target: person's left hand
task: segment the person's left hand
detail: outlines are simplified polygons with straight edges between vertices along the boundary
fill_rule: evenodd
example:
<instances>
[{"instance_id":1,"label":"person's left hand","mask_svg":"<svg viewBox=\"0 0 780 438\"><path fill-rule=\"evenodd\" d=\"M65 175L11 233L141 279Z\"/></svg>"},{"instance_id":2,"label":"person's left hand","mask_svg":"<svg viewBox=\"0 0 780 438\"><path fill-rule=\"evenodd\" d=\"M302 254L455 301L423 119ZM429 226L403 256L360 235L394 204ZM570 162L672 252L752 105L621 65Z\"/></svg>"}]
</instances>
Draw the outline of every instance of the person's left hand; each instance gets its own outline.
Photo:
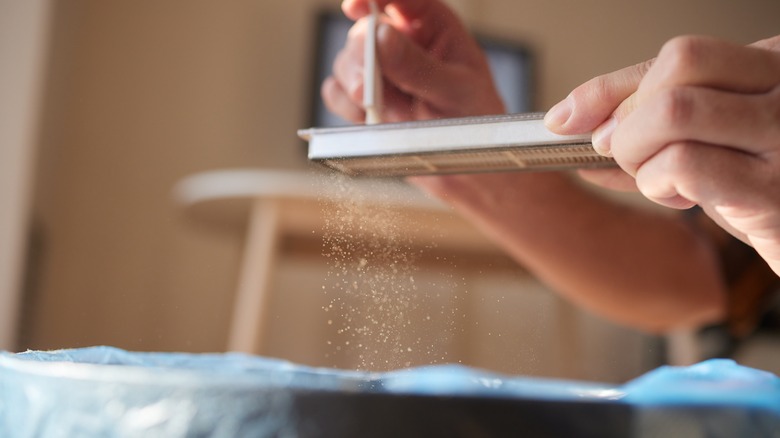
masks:
<instances>
[{"instance_id":1,"label":"person's left hand","mask_svg":"<svg viewBox=\"0 0 780 438\"><path fill-rule=\"evenodd\" d=\"M377 31L377 55L383 77L383 96L382 121L389 122L504 113L504 106L493 81L485 54L457 16L443 0L377 0L377 5L385 12ZM323 99L329 110L347 120L357 123L364 122L363 95L363 51L368 22L369 0L343 0L342 9L348 17L357 21L350 31L345 46L336 57L332 75L326 79L321 88Z\"/></svg>"},{"instance_id":2,"label":"person's left hand","mask_svg":"<svg viewBox=\"0 0 780 438\"><path fill-rule=\"evenodd\" d=\"M625 177L633 177L637 188L650 200L671 208L687 208L698 204L720 225L737 237L753 245L776 272L780 274L780 36L745 47L704 37L679 37L666 44L655 60L632 72L585 84L569 96L574 110L565 124L550 127L563 134L593 129L593 122L600 124L593 133L594 146L601 154L613 156L625 173L622 178L611 173L609 185L631 186ZM589 96L598 96L599 92L587 89L606 84L614 89L618 80L622 81L621 91L623 100L606 120L599 121L583 114L590 107L603 108L605 103L588 102ZM637 90L630 95L631 83L626 78L639 79ZM604 179L604 174L591 174L589 179Z\"/></svg>"}]
</instances>

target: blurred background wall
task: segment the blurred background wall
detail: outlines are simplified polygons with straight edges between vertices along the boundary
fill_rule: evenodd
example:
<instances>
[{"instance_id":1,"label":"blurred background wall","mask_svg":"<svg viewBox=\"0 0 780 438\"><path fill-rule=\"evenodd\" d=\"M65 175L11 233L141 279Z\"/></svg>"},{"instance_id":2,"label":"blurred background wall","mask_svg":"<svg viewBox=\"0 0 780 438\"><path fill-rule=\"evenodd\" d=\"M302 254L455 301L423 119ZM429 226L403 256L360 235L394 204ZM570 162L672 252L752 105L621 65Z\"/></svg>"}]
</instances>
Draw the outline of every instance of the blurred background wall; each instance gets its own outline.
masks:
<instances>
[{"instance_id":1,"label":"blurred background wall","mask_svg":"<svg viewBox=\"0 0 780 438\"><path fill-rule=\"evenodd\" d=\"M26 253L28 223L30 216L38 125L49 26L49 4L45 1L20 2L0 2L0 90L0 348L10 348L15 345L20 306L19 301L23 287L24 257Z\"/></svg>"},{"instance_id":2,"label":"blurred background wall","mask_svg":"<svg viewBox=\"0 0 780 438\"><path fill-rule=\"evenodd\" d=\"M2 183L1 233L30 237L23 251L15 251L11 261L24 260L25 287L16 349L73 347L106 344L137 350L224 351L243 236L211 232L191 223L172 200L171 189L183 177L206 170L236 168L308 169L303 146L294 133L308 123L313 84L315 27L317 12L339 8L336 0L127 1L69 0L42 4L47 12L33 20L29 45L9 51L5 33L20 13L0 13L2 42L0 115L40 109L27 123L38 128L34 135L10 137L4 128L0 171L5 177L25 163L5 159L7 151L38 156L34 176L35 191L28 202L15 202L8 189L19 186L26 176ZM708 34L746 43L779 33L780 3L773 0L729 1L711 0L632 2L613 0L591 1L461 0L451 2L478 33L527 46L535 58L536 109L545 110L586 79L654 56L665 41L678 34ZM31 74L7 75L23 54L37 53L45 60L45 75L37 90L26 84ZM318 287L322 272L305 263L284 267L290 271L280 289ZM595 361L588 366L547 369L546 373L581 378L616 379L630 377L638 365L618 377ZM18 214L30 204L28 234L6 225L5 218ZM600 322L592 330L607 343L615 329ZM583 356L604 354L584 340L576 348ZM593 319L559 303L568 318ZM522 338L496 344L497 350L524 343ZM552 342L572 340L567 337L539 340L539 350ZM292 359L323 365L328 361L297 356ZM0 0L0 11L11 11L13 0ZM532 369L504 369L545 374L545 365ZM28 93L5 94L27 85Z\"/></svg>"}]
</instances>

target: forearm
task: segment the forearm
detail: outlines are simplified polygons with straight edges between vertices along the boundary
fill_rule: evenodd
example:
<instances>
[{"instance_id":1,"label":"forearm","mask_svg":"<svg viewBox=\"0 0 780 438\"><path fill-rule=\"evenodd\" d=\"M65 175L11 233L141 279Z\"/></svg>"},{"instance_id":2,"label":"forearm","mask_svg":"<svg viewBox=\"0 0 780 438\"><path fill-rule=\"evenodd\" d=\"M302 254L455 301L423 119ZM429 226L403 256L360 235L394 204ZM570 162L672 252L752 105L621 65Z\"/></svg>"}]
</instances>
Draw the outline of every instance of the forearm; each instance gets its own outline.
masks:
<instances>
[{"instance_id":1,"label":"forearm","mask_svg":"<svg viewBox=\"0 0 780 438\"><path fill-rule=\"evenodd\" d=\"M655 215L607 200L584 189L564 175L557 173L505 173L415 178L414 182L452 205L520 263L555 290L572 301L614 321L646 331L655 332L712 322L721 318L724 312L724 289L716 257L708 243L681 221L671 217Z\"/></svg>"}]
</instances>

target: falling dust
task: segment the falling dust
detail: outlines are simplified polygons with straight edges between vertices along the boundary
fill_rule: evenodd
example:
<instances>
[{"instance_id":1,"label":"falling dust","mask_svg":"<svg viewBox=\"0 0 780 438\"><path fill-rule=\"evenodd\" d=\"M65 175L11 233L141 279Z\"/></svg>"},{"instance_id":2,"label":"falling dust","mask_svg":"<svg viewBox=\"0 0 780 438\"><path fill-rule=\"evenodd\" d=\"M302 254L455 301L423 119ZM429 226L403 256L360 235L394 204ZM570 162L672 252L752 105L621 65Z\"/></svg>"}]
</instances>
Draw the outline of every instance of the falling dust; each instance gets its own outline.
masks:
<instances>
[{"instance_id":1,"label":"falling dust","mask_svg":"<svg viewBox=\"0 0 780 438\"><path fill-rule=\"evenodd\" d=\"M339 202L325 202L325 216L323 254L328 262L328 272L322 289L329 297L325 310L329 327L335 330L333 338L327 341L334 357L347 358L360 370L383 370L419 365L421 361L434 363L445 360L447 344L454 334L441 332L442 324L454 332L456 307L438 304L442 297L431 289L455 290L456 285L451 275L436 279L438 285L419 281L420 268L417 263L434 244L415 242L407 232L410 226L409 214L391 206L403 202L408 192L392 183L379 182L373 187L366 181L356 181L342 175L330 174L323 185L336 193L323 194L323 200L338 198Z\"/></svg>"}]
</instances>

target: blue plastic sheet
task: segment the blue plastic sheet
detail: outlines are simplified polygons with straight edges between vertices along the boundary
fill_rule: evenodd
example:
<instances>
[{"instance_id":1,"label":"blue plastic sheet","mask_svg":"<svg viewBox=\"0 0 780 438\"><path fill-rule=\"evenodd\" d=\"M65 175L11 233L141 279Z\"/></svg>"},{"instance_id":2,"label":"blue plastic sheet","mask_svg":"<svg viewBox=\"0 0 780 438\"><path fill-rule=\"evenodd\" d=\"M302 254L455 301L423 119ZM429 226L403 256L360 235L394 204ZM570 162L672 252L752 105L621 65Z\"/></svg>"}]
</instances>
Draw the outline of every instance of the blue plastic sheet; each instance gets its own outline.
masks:
<instances>
[{"instance_id":1,"label":"blue plastic sheet","mask_svg":"<svg viewBox=\"0 0 780 438\"><path fill-rule=\"evenodd\" d=\"M365 393L566 401L627 404L637 409L637 436L652 436L669 427L692 431L697 436L726 436L717 433L748 433L754 436L780 436L780 379L773 374L741 366L730 360L713 360L689 367L662 367L623 385L615 385L502 375L456 365L431 366L383 373L376 373L307 367L284 361L240 354L132 353L109 346L47 352L0 353L0 437L152 436L171 437L206 436L297 436L297 427L307 419L296 418L289 408L296 391L319 391L332 394Z\"/></svg>"},{"instance_id":2,"label":"blue plastic sheet","mask_svg":"<svg viewBox=\"0 0 780 438\"><path fill-rule=\"evenodd\" d=\"M770 411L780 416L780 378L771 373L738 365L734 360L720 359L713 359L688 367L676 367L664 366L650 372L622 386L622 401L638 405L653 406L663 405L668 406L690 405L709 406L738 406Z\"/></svg>"}]
</instances>

